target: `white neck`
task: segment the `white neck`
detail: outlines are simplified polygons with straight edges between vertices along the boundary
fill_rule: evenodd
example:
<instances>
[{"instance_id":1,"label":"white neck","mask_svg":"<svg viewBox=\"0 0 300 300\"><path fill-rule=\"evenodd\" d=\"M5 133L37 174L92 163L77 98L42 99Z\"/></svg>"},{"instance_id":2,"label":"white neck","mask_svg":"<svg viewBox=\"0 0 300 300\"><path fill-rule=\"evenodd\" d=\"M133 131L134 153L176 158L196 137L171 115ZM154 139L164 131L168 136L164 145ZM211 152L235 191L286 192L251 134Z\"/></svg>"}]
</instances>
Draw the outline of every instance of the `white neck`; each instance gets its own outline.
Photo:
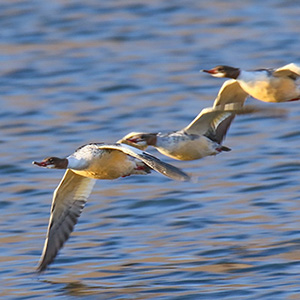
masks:
<instances>
[{"instance_id":1,"label":"white neck","mask_svg":"<svg viewBox=\"0 0 300 300\"><path fill-rule=\"evenodd\" d=\"M238 78L236 79L239 81L250 82L263 81L267 81L269 80L268 75L269 74L265 71L246 71L242 70Z\"/></svg>"},{"instance_id":2,"label":"white neck","mask_svg":"<svg viewBox=\"0 0 300 300\"><path fill-rule=\"evenodd\" d=\"M73 156L70 156L66 159L68 159L68 168L71 169L78 170L82 170L86 168L88 164L86 160L82 158L80 159L77 158Z\"/></svg>"}]
</instances>

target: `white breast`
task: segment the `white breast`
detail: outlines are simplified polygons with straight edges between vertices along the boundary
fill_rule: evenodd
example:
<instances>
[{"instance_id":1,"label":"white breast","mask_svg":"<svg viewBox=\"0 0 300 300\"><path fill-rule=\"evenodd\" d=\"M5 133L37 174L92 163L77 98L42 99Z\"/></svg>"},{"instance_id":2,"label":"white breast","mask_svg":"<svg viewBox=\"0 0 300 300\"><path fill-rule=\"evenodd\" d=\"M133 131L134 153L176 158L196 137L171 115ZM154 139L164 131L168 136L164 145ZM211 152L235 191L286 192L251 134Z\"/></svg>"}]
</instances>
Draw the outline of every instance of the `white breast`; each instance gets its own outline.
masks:
<instances>
[{"instance_id":1,"label":"white breast","mask_svg":"<svg viewBox=\"0 0 300 300\"><path fill-rule=\"evenodd\" d=\"M180 137L165 139L158 140L157 147L158 151L167 156L180 160L192 160L199 159L206 156L213 155L219 153L214 149L219 145L204 136L200 136L191 138L187 135Z\"/></svg>"},{"instance_id":2,"label":"white breast","mask_svg":"<svg viewBox=\"0 0 300 300\"><path fill-rule=\"evenodd\" d=\"M250 95L255 98L262 101L267 102L281 102L288 101L295 98L299 98L299 90L296 85L295 81L288 77L283 76L279 77L270 75L267 71L258 71L254 72L242 71L240 75L237 80L242 88Z\"/></svg>"},{"instance_id":3,"label":"white breast","mask_svg":"<svg viewBox=\"0 0 300 300\"><path fill-rule=\"evenodd\" d=\"M68 167L78 174L87 177L97 179L114 179L118 178L122 176L129 175L133 171L136 166L136 162L130 157L126 154L121 151L115 150L110 150L98 149L97 145L87 145L77 151L72 155L68 157L69 163Z\"/></svg>"}]
</instances>

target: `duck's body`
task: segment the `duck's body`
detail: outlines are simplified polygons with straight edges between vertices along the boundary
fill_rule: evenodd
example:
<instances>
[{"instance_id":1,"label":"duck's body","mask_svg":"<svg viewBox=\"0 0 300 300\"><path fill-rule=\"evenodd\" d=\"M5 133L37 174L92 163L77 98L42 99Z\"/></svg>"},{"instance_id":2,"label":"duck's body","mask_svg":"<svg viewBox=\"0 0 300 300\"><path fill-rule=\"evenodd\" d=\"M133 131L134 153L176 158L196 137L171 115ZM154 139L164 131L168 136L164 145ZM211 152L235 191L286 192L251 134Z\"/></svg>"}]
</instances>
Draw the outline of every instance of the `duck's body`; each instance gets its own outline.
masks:
<instances>
[{"instance_id":1,"label":"duck's body","mask_svg":"<svg viewBox=\"0 0 300 300\"><path fill-rule=\"evenodd\" d=\"M148 166L140 160L133 157L121 151L117 151L112 149L102 149L98 147L106 146L103 144L88 144L76 150L74 154L70 155L68 158L69 164L69 168L75 173L82 176L94 179L116 179L120 177L128 176L134 174L146 174L150 172L150 170Z\"/></svg>"},{"instance_id":2,"label":"duck's body","mask_svg":"<svg viewBox=\"0 0 300 300\"><path fill-rule=\"evenodd\" d=\"M210 70L202 70L208 73L215 77L225 77L235 79L239 86L235 85L235 87L243 89L246 93L259 100L266 102L284 102L300 100L300 88L296 81L300 75L300 66L296 64L292 63L277 69L263 69L252 71L240 70L242 69L225 66L218 66Z\"/></svg>"},{"instance_id":3,"label":"duck's body","mask_svg":"<svg viewBox=\"0 0 300 300\"><path fill-rule=\"evenodd\" d=\"M241 71L241 72L237 80L243 90L250 95L255 98L264 102L285 102L299 100L300 98L300 90L293 78L286 76L277 76L276 71L264 70L250 72L248 71Z\"/></svg>"},{"instance_id":4,"label":"duck's body","mask_svg":"<svg viewBox=\"0 0 300 300\"><path fill-rule=\"evenodd\" d=\"M221 145L221 144L211 138L204 135L190 134L183 130L164 134L162 133L157 133L156 137L157 141L155 147L159 152L174 159L181 160L196 160L208 156L217 154L223 151L230 151L230 149Z\"/></svg>"},{"instance_id":5,"label":"duck's body","mask_svg":"<svg viewBox=\"0 0 300 300\"><path fill-rule=\"evenodd\" d=\"M76 223L97 179L114 179L135 174L148 174L152 169L164 175L177 180L188 180L191 178L179 169L161 161L155 157L147 153L126 145L115 144L109 145L101 143L96 143L83 146L79 148L71 155L66 158L49 157L41 162L33 162L38 166L50 168L67 169L60 183L54 192L47 235L44 248L38 268L38 272L42 272L53 261L59 250L68 238Z\"/></svg>"},{"instance_id":6,"label":"duck's body","mask_svg":"<svg viewBox=\"0 0 300 300\"><path fill-rule=\"evenodd\" d=\"M128 144L141 149L145 149L149 146L153 146L160 152L165 155L178 160L194 160L202 158L206 156L215 155L223 151L230 151L229 147L221 146L228 129L236 114L245 113L253 111L253 108L249 109L241 107L240 102L242 102L246 99L238 99L237 103L225 104L219 107L214 107L203 109L195 119L186 127L178 131L166 133L150 133L134 132L130 133L121 139L119 142Z\"/></svg>"}]
</instances>

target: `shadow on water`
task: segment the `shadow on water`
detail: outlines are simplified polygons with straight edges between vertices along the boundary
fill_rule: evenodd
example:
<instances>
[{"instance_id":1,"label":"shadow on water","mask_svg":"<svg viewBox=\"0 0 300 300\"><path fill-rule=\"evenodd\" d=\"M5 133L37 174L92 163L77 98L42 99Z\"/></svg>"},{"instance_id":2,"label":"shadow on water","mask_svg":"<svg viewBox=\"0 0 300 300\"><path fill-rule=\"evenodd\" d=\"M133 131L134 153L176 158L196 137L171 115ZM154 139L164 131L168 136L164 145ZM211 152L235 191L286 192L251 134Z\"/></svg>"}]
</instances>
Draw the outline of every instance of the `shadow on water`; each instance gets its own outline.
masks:
<instances>
[{"instance_id":1,"label":"shadow on water","mask_svg":"<svg viewBox=\"0 0 300 300\"><path fill-rule=\"evenodd\" d=\"M52 285L56 290L60 290L62 295L63 294L70 296L84 296L99 295L107 293L110 289L108 287L94 286L89 286L79 281L75 281L66 283L57 282L45 280L41 280L41 282L45 283L48 285Z\"/></svg>"}]
</instances>

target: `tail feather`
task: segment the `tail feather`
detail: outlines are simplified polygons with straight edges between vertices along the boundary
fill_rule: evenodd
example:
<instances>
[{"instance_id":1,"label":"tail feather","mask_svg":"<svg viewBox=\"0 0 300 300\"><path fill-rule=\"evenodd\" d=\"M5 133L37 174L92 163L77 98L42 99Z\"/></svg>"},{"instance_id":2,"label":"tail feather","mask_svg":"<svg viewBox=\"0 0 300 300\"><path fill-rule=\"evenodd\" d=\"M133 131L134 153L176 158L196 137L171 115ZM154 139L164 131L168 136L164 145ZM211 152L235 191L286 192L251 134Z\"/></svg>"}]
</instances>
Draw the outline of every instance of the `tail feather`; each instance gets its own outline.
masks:
<instances>
[{"instance_id":1,"label":"tail feather","mask_svg":"<svg viewBox=\"0 0 300 300\"><path fill-rule=\"evenodd\" d=\"M221 146L220 149L222 151L228 152L231 151L231 150L232 149L225 146Z\"/></svg>"}]
</instances>

